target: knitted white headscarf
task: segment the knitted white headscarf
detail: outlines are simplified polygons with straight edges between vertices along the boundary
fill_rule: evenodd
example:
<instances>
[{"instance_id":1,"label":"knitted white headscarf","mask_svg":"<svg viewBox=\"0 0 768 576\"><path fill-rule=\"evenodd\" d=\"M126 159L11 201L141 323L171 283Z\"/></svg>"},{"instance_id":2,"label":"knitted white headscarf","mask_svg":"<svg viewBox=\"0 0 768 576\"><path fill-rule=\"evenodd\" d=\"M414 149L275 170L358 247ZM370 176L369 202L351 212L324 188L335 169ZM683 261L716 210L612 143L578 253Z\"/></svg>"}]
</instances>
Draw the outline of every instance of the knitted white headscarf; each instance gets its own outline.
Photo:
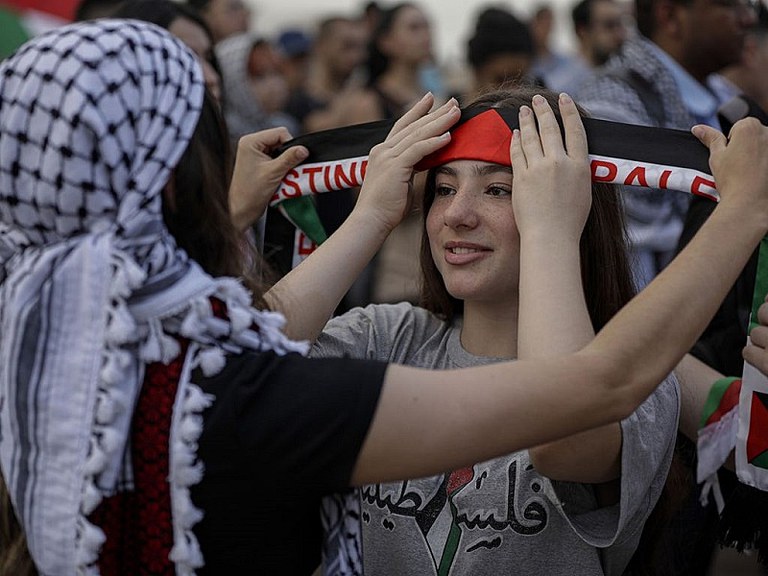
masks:
<instances>
[{"instance_id":1,"label":"knitted white headscarf","mask_svg":"<svg viewBox=\"0 0 768 576\"><path fill-rule=\"evenodd\" d=\"M169 451L174 544L171 556L179 574L189 574L204 563L191 528L203 516L190 501L188 487L200 481L204 470L196 458L196 442L202 430L201 411L213 401L189 380L193 368L200 366L206 375L216 374L224 365L226 353L244 350L304 351L305 345L288 341L281 332L282 315L251 309L249 293L235 279L213 279L179 249L163 223L161 193L194 132L203 100L203 77L192 53L162 29L133 21L105 20L61 28L31 41L0 65L0 465L38 570L47 574L94 573L104 533L86 519L104 497L132 485L128 445L131 419L147 363L173 360L181 351L172 333L191 339L175 403ZM214 295L227 305L227 321L213 316L209 297Z\"/></svg>"}]
</instances>

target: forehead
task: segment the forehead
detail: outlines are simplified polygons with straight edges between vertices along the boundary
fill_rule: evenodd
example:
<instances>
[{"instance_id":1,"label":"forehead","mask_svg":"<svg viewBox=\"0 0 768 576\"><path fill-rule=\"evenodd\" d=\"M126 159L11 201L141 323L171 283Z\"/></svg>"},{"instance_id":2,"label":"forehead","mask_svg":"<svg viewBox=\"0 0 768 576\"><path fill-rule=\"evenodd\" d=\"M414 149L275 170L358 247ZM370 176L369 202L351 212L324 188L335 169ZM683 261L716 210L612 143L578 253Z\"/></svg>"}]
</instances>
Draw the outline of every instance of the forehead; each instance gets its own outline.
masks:
<instances>
[{"instance_id":1,"label":"forehead","mask_svg":"<svg viewBox=\"0 0 768 576\"><path fill-rule=\"evenodd\" d=\"M614 0L597 0L592 2L590 6L591 16L594 17L619 15L622 14L622 7Z\"/></svg>"},{"instance_id":2,"label":"forehead","mask_svg":"<svg viewBox=\"0 0 768 576\"><path fill-rule=\"evenodd\" d=\"M394 16L392 23L393 27L399 25L412 26L416 25L420 26L429 24L426 15L418 8L414 6L403 6Z\"/></svg>"},{"instance_id":3,"label":"forehead","mask_svg":"<svg viewBox=\"0 0 768 576\"><path fill-rule=\"evenodd\" d=\"M435 171L437 175L456 176L479 176L496 175L500 173L512 175L512 167L490 162L477 160L455 160L437 167Z\"/></svg>"}]
</instances>

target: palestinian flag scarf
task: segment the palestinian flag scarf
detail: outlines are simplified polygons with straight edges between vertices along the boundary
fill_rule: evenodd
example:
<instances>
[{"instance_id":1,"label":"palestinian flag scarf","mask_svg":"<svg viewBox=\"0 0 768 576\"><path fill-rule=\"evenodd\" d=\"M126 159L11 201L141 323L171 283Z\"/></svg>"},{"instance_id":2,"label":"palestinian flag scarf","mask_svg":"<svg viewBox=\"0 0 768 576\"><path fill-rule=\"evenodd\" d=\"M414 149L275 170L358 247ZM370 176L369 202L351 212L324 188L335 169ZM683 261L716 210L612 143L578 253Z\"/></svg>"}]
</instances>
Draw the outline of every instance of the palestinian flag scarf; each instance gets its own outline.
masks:
<instances>
[{"instance_id":1,"label":"palestinian flag scarf","mask_svg":"<svg viewBox=\"0 0 768 576\"><path fill-rule=\"evenodd\" d=\"M288 173L271 200L271 206L277 208L296 228L276 225L277 231L267 223L267 243L283 251L278 269L289 270L310 254L327 236L312 203L307 197L360 186L365 176L369 153L372 147L384 140L395 122L391 120L356 125L304 135L287 143L285 147L305 145L310 153L306 161ZM693 135L685 131L633 125L586 118L585 123L593 181L680 191L718 200L716 189L708 164L708 151ZM456 159L474 159L510 165L509 148L513 130L518 127L517 110L476 107L462 112L462 117L452 129L452 139L449 144L417 165L417 170L425 170ZM283 240L275 240L282 233Z\"/></svg>"}]
</instances>

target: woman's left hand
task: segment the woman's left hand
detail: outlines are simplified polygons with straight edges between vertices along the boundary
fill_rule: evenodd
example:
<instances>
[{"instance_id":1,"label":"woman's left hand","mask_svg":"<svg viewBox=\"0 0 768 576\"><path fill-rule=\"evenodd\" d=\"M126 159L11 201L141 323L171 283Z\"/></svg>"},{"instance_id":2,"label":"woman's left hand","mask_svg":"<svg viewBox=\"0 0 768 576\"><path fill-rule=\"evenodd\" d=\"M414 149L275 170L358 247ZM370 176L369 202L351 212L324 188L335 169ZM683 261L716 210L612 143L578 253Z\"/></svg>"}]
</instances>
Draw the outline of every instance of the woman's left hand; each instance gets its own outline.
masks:
<instances>
[{"instance_id":1,"label":"woman's left hand","mask_svg":"<svg viewBox=\"0 0 768 576\"><path fill-rule=\"evenodd\" d=\"M573 101L566 95L561 95L559 102L565 133L565 145L556 118L550 106L542 96L533 97L533 111L527 106L521 107L519 115L520 127L513 135L510 152L513 169L513 193L512 198L516 222L522 236L530 233L547 235L558 234L564 238L578 242L591 207L591 177L589 167L586 134L579 113ZM534 119L534 112L538 125L538 130Z\"/></svg>"}]
</instances>

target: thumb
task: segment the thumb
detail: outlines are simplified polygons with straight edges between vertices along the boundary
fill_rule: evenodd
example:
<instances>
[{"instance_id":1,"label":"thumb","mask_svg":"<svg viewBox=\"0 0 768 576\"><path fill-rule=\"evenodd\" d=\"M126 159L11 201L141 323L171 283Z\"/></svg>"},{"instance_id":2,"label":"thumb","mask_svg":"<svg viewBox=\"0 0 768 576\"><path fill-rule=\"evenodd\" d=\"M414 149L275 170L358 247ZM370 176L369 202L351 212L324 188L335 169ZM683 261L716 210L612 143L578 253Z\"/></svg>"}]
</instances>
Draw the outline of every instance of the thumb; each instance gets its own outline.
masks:
<instances>
[{"instance_id":1,"label":"thumb","mask_svg":"<svg viewBox=\"0 0 768 576\"><path fill-rule=\"evenodd\" d=\"M309 152L307 148L303 146L293 146L284 151L284 152L274 159L274 163L279 167L281 171L287 172L305 160L309 156Z\"/></svg>"},{"instance_id":2,"label":"thumb","mask_svg":"<svg viewBox=\"0 0 768 576\"><path fill-rule=\"evenodd\" d=\"M691 131L699 140L703 144L712 152L718 151L724 149L728 141L723 133L707 125L699 124L692 127Z\"/></svg>"}]
</instances>

